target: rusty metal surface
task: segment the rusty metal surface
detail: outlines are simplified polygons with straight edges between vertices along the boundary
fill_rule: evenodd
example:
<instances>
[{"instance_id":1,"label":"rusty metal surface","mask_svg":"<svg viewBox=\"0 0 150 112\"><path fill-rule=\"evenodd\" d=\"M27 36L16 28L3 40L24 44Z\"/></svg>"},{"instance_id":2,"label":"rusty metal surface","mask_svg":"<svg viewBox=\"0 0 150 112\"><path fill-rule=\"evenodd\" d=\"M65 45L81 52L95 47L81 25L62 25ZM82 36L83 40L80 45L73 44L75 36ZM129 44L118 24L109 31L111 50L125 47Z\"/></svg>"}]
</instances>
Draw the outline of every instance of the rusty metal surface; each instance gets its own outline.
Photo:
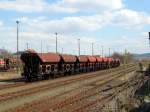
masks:
<instances>
[{"instance_id":1,"label":"rusty metal surface","mask_svg":"<svg viewBox=\"0 0 150 112\"><path fill-rule=\"evenodd\" d=\"M73 55L61 54L63 55L60 55L64 61L64 62L68 63L67 62L71 63L69 62L76 62L77 61L77 57Z\"/></svg>"},{"instance_id":2,"label":"rusty metal surface","mask_svg":"<svg viewBox=\"0 0 150 112\"><path fill-rule=\"evenodd\" d=\"M97 62L102 62L103 60L103 58L101 57L96 57Z\"/></svg>"},{"instance_id":3,"label":"rusty metal surface","mask_svg":"<svg viewBox=\"0 0 150 112\"><path fill-rule=\"evenodd\" d=\"M5 65L5 61L2 59L0 59L0 66L1 66Z\"/></svg>"},{"instance_id":4,"label":"rusty metal surface","mask_svg":"<svg viewBox=\"0 0 150 112\"><path fill-rule=\"evenodd\" d=\"M59 54L53 53L38 53L38 55L42 62L51 62L58 63L59 62L61 58Z\"/></svg>"},{"instance_id":5,"label":"rusty metal surface","mask_svg":"<svg viewBox=\"0 0 150 112\"><path fill-rule=\"evenodd\" d=\"M38 53L32 49L29 49L25 51L21 56L22 59L27 57L28 56L35 56L39 57L40 60L45 63L46 62L58 63L59 62L61 58L59 54L53 53Z\"/></svg>"},{"instance_id":6,"label":"rusty metal surface","mask_svg":"<svg viewBox=\"0 0 150 112\"><path fill-rule=\"evenodd\" d=\"M108 58L109 63L110 62L113 62L114 61L113 58Z\"/></svg>"},{"instance_id":7,"label":"rusty metal surface","mask_svg":"<svg viewBox=\"0 0 150 112\"><path fill-rule=\"evenodd\" d=\"M79 63L80 62L88 62L88 60L87 56L81 55L82 56L78 56Z\"/></svg>"},{"instance_id":8,"label":"rusty metal surface","mask_svg":"<svg viewBox=\"0 0 150 112\"><path fill-rule=\"evenodd\" d=\"M28 49L24 52L31 53L38 53L34 50L32 49Z\"/></svg>"},{"instance_id":9,"label":"rusty metal surface","mask_svg":"<svg viewBox=\"0 0 150 112\"><path fill-rule=\"evenodd\" d=\"M103 58L104 63L105 62L108 62L108 58Z\"/></svg>"},{"instance_id":10,"label":"rusty metal surface","mask_svg":"<svg viewBox=\"0 0 150 112\"><path fill-rule=\"evenodd\" d=\"M91 62L96 62L96 57L92 56L87 56L90 63Z\"/></svg>"}]
</instances>

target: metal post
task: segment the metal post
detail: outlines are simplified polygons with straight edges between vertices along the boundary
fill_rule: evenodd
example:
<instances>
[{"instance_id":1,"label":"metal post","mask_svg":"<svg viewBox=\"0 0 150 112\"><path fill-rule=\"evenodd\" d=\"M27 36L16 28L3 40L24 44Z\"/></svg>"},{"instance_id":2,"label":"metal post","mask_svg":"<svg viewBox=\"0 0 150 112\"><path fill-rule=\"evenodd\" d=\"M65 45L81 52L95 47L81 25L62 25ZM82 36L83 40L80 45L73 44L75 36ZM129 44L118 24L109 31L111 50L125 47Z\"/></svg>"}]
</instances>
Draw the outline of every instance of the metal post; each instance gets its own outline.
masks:
<instances>
[{"instance_id":1,"label":"metal post","mask_svg":"<svg viewBox=\"0 0 150 112\"><path fill-rule=\"evenodd\" d=\"M26 43L27 51L28 49L29 43Z\"/></svg>"},{"instance_id":2,"label":"metal post","mask_svg":"<svg viewBox=\"0 0 150 112\"><path fill-rule=\"evenodd\" d=\"M94 54L94 49L93 46L94 48L94 43L92 43L92 57Z\"/></svg>"},{"instance_id":3,"label":"metal post","mask_svg":"<svg viewBox=\"0 0 150 112\"><path fill-rule=\"evenodd\" d=\"M101 51L102 49L101 54L103 58L103 52L104 46L102 44L101 49Z\"/></svg>"},{"instance_id":4,"label":"metal post","mask_svg":"<svg viewBox=\"0 0 150 112\"><path fill-rule=\"evenodd\" d=\"M62 55L63 53L63 47L62 49Z\"/></svg>"},{"instance_id":5,"label":"metal post","mask_svg":"<svg viewBox=\"0 0 150 112\"><path fill-rule=\"evenodd\" d=\"M150 45L150 32L148 32L149 36L148 40L149 38L149 47Z\"/></svg>"},{"instance_id":6,"label":"metal post","mask_svg":"<svg viewBox=\"0 0 150 112\"><path fill-rule=\"evenodd\" d=\"M49 51L49 46L48 45L46 46L47 52L48 54Z\"/></svg>"},{"instance_id":7,"label":"metal post","mask_svg":"<svg viewBox=\"0 0 150 112\"><path fill-rule=\"evenodd\" d=\"M41 41L41 56L42 56L43 48L42 47L43 47L42 43L42 39Z\"/></svg>"},{"instance_id":8,"label":"metal post","mask_svg":"<svg viewBox=\"0 0 150 112\"><path fill-rule=\"evenodd\" d=\"M57 32L55 33L56 37L56 54L57 52L57 37L58 33Z\"/></svg>"},{"instance_id":9,"label":"metal post","mask_svg":"<svg viewBox=\"0 0 150 112\"><path fill-rule=\"evenodd\" d=\"M80 57L80 39L78 39L78 54Z\"/></svg>"},{"instance_id":10,"label":"metal post","mask_svg":"<svg viewBox=\"0 0 150 112\"><path fill-rule=\"evenodd\" d=\"M109 49L109 58L110 56L110 47Z\"/></svg>"},{"instance_id":11,"label":"metal post","mask_svg":"<svg viewBox=\"0 0 150 112\"><path fill-rule=\"evenodd\" d=\"M18 20L16 21L17 25L17 72L19 75L19 55L18 57L19 53L19 21Z\"/></svg>"}]
</instances>

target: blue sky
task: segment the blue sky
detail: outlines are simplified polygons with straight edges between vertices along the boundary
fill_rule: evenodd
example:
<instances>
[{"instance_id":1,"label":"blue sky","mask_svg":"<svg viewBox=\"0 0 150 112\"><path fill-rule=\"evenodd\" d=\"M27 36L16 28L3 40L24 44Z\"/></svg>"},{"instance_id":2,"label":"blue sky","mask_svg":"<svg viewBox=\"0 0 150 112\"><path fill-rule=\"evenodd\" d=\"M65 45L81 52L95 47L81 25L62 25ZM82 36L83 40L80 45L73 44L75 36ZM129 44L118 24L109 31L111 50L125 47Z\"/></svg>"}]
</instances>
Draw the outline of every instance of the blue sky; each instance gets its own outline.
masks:
<instances>
[{"instance_id":1,"label":"blue sky","mask_svg":"<svg viewBox=\"0 0 150 112\"><path fill-rule=\"evenodd\" d=\"M18 20L20 21L19 28L19 50L23 50L26 49L26 43L29 43L29 47L39 52L41 51L41 42L42 44L42 52L55 52L55 37L54 33L58 31L58 49L61 53L63 47L63 53L76 54L78 53L77 44L77 39L81 39L81 54L91 54L91 43L94 43L94 54L101 54L101 46L104 46L104 51L105 55L108 55L108 49L111 48L111 53L116 52L122 53L126 48L129 52L136 53L142 53L149 52L148 38L148 34L150 27L150 9L148 6L150 2L149 0L87 0L1 0L0 3L0 48L4 48L12 52L16 52L16 25L15 21Z\"/></svg>"}]
</instances>

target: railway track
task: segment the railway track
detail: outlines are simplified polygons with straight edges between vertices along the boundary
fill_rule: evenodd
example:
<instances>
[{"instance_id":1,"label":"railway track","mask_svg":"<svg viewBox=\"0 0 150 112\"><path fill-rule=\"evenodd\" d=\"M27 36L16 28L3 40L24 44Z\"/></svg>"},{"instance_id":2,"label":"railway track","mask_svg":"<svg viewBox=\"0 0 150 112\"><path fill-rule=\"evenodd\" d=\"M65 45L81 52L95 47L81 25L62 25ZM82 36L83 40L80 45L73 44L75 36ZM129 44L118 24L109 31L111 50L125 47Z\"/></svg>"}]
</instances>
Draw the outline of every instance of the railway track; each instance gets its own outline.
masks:
<instances>
[{"instance_id":1,"label":"railway track","mask_svg":"<svg viewBox=\"0 0 150 112\"><path fill-rule=\"evenodd\" d=\"M77 98L80 98L75 100L74 99L74 103L71 99L71 103L70 103L73 107L73 103L75 105L77 105L77 107L80 106L76 104L79 102L79 103L83 101L85 105L86 101L85 103L84 100L92 97L100 94L100 92L98 91L100 87L101 86L102 86L112 81L118 79L116 78L122 77L123 74L121 72L119 73L115 76L115 75L108 79L108 80L96 85L91 88L87 90L85 90L81 93L79 93ZM52 108L55 107L54 110L55 112L55 108L57 112L57 109L63 109L61 108L66 107L64 106L62 107L63 106L59 107L52 106ZM69 109L68 108L70 108L69 112L70 112L72 108L71 107L70 105L65 111L64 109L64 112L65 112ZM130 70L125 73L129 73L133 70ZM86 109L84 108L86 107L82 106L83 109ZM99 80L95 81L95 83L100 81L97 81ZM56 104L58 105L62 104L62 101L60 104ZM69 105L69 103L66 105L66 106ZM78 108L77 110L76 112L78 112ZM89 105L88 103L87 106Z\"/></svg>"},{"instance_id":2,"label":"railway track","mask_svg":"<svg viewBox=\"0 0 150 112\"><path fill-rule=\"evenodd\" d=\"M11 88L22 86L29 85L36 83L36 84L39 83L43 82L41 83L48 82L48 80L45 81L45 80L42 81L35 82L29 83L22 82L20 83L21 82L17 82L14 84L8 84L0 85L0 90ZM123 64L122 66L121 66L117 68L110 69L93 72L89 73L86 74L90 74L85 76L90 76L92 73L94 75L98 73L102 74L102 75L106 73L107 75L107 73L116 71L124 68ZM126 67L129 67L134 65L132 64L128 64L130 65L126 65ZM80 74L84 76L83 77L86 77L83 75L87 73L85 73ZM59 78L63 78L65 77L61 77ZM81 77L83 76L79 76ZM55 80L56 80L56 79L55 78Z\"/></svg>"},{"instance_id":3,"label":"railway track","mask_svg":"<svg viewBox=\"0 0 150 112\"><path fill-rule=\"evenodd\" d=\"M38 101L40 102L35 102L35 103L33 102L29 105L28 106L23 108L17 109L15 110L18 111L23 112L23 111L27 112L30 111L25 109L30 109L31 106L33 110L33 107L37 109L38 110L42 108L40 107L44 107L44 110L40 110L42 111L51 109L57 111L61 108L61 109L66 107L66 105L69 105L71 108L70 104L74 104L79 101L84 100L86 98L94 96L92 95L97 95L98 93L97 94L97 89L101 86L106 84L115 79L122 76L123 75L122 72L127 73L132 71L135 70L135 66L131 67L130 65L129 70L125 69L117 72L113 74L109 75L109 77L106 77L100 80L101 79L93 81L93 83L99 82L101 81L105 81L91 88L87 88L86 90L76 94L76 95L73 96L68 98L68 99L63 100L59 102L55 99L60 96L58 94L56 98L56 95L55 97L51 97L43 100ZM53 104L48 106L49 107L45 106L46 102L49 102L47 103L49 104ZM67 92L63 93L66 94L71 91L67 91L69 92ZM62 95L63 95L63 94L59 94ZM83 94L84 92L84 96ZM86 97L85 95L86 93ZM35 106L37 107L34 107Z\"/></svg>"},{"instance_id":4,"label":"railway track","mask_svg":"<svg viewBox=\"0 0 150 112\"><path fill-rule=\"evenodd\" d=\"M93 73L95 74L90 75L92 74L85 75L81 75L80 77L64 80L60 81L58 79L59 83L55 82L56 83L49 83L45 85L39 86L32 88L26 89L19 91L17 91L9 93L4 94L0 94L0 103L5 101L8 100L9 100L20 97L21 95L21 97L33 94L41 91L48 90L55 88L59 86L64 86L68 84L73 83L77 81L79 81L83 79L86 80L84 79L88 79L93 77L97 77L101 74ZM111 69L113 70L108 71L104 71L100 73L103 74L115 71L116 70ZM129 67L134 65L128 65ZM123 67L119 68L122 69L123 69Z\"/></svg>"},{"instance_id":5,"label":"railway track","mask_svg":"<svg viewBox=\"0 0 150 112\"><path fill-rule=\"evenodd\" d=\"M115 86L113 86L110 88L105 90L105 92L109 91L113 91L112 93L105 95L104 96L93 101L83 103L85 104L77 108L72 111L69 112L85 112L94 111L98 110L96 111L101 111L101 110L105 104L112 100L113 98L123 91L134 85L135 87L135 85L140 82L137 82L140 80L136 80L133 82L131 82L129 85L128 81L127 81ZM95 107L98 109L93 109L92 111L92 107L93 108ZM95 105L100 104L97 106ZM133 81L134 80L129 80L132 81ZM104 91L99 91L102 92Z\"/></svg>"},{"instance_id":6,"label":"railway track","mask_svg":"<svg viewBox=\"0 0 150 112\"><path fill-rule=\"evenodd\" d=\"M123 84L116 86L114 87L118 89L115 89L115 93L114 91L113 93L103 97L102 99L98 99L93 102L90 102L90 105L89 103L87 108L87 104L86 106L85 104L84 111L88 112L95 111L102 111L102 110L105 106L105 104L109 102L115 98L118 94L129 88L133 86L135 86L135 88L138 88L139 84L143 81L141 80L133 80L135 81L131 80L129 80L133 82L130 83L126 82ZM79 109L72 112L83 112L83 108L81 108ZM96 106L99 102L100 104L97 106ZM113 87L112 89L114 89Z\"/></svg>"}]
</instances>

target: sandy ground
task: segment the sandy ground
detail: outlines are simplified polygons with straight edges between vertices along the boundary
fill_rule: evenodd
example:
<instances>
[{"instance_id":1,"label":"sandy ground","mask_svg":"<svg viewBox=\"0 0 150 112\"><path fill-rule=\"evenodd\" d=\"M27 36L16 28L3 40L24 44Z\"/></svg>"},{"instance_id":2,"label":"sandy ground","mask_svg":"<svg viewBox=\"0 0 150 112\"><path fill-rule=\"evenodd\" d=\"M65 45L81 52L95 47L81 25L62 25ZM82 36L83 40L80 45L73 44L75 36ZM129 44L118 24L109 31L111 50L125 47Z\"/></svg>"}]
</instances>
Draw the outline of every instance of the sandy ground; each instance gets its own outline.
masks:
<instances>
[{"instance_id":1,"label":"sandy ground","mask_svg":"<svg viewBox=\"0 0 150 112\"><path fill-rule=\"evenodd\" d=\"M3 111L8 110L6 109L11 109L15 107L18 107L22 105L30 103L37 100L51 98L58 95L59 97L60 95L60 99L59 100L67 96L68 97L69 97L75 93L80 91L80 89L83 90L87 88L87 89L93 87L88 85L90 84L94 85L96 84L92 84L97 82L99 84L103 83L104 80L100 80L104 78L104 77L108 77L108 75L102 75L104 76L98 75L100 76L90 78L88 79L81 80L70 84L64 85L66 86L61 86L54 88L51 89L51 88L35 93L30 95L18 97L7 101L5 101L1 103L0 104L0 110ZM16 87L16 91L15 88L11 88L4 90L3 89L0 93L1 95L12 92L19 91L17 92L21 91L26 90L28 85L21 87ZM58 79L54 80L48 80L49 84L54 81L54 82L58 82L56 81L58 80L60 81L61 79ZM36 82L34 86L39 86ZM65 95L61 95L64 93L66 93ZM73 91L74 92L69 92L69 91ZM31 87L33 88L33 84ZM72 77L67 77L70 78ZM111 78L110 76L109 78ZM17 103L16 101L17 99ZM118 83L118 80L117 81Z\"/></svg>"},{"instance_id":2,"label":"sandy ground","mask_svg":"<svg viewBox=\"0 0 150 112\"><path fill-rule=\"evenodd\" d=\"M7 72L0 72L0 80L10 79L15 78L21 77L21 76L20 72L19 74L15 71L11 71Z\"/></svg>"}]
</instances>

